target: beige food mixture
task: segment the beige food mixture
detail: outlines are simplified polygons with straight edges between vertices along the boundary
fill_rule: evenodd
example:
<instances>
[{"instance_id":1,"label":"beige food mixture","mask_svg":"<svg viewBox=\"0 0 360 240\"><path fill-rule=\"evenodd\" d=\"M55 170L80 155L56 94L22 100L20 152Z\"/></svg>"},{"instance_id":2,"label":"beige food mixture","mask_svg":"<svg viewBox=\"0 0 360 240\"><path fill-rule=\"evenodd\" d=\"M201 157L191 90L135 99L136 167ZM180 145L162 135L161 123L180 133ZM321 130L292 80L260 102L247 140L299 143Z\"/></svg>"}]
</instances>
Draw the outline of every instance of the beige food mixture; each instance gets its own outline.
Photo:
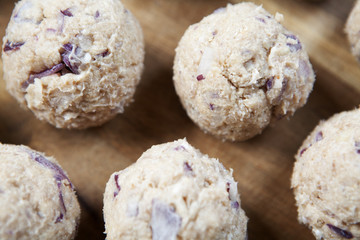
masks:
<instances>
[{"instance_id":1,"label":"beige food mixture","mask_svg":"<svg viewBox=\"0 0 360 240\"><path fill-rule=\"evenodd\" d=\"M328 120L320 123L307 138L300 148L296 156L296 161L292 178L292 188L294 189L295 197L298 208L298 218L301 223L305 224L310 228L317 239L332 240L339 239L360 239L360 124L360 108L352 111L344 112L335 115Z\"/></svg>"},{"instance_id":2,"label":"beige food mixture","mask_svg":"<svg viewBox=\"0 0 360 240\"><path fill-rule=\"evenodd\" d=\"M179 239L186 240L203 240L229 239L245 240L247 235L246 226L248 220L240 206L240 197L237 189L237 185L232 176L232 172L227 171L217 159L211 158L195 149L185 139L154 146L148 150L131 166L119 172L112 174L106 186L104 197L104 215L107 240L134 239L171 240Z\"/></svg>"},{"instance_id":3,"label":"beige food mixture","mask_svg":"<svg viewBox=\"0 0 360 240\"><path fill-rule=\"evenodd\" d=\"M4 36L2 56L5 79L8 91L14 96L23 107L28 107L40 120L45 120L59 128L77 128L81 129L102 124L112 118L118 113L122 113L125 106L131 102L143 68L144 52L144 44L142 31L137 21L129 11L125 9L121 2L117 0L66 0L62 1L40 0L23 0L17 3L12 15Z\"/></svg>"},{"instance_id":4,"label":"beige food mixture","mask_svg":"<svg viewBox=\"0 0 360 240\"><path fill-rule=\"evenodd\" d=\"M357 0L347 20L345 27L345 31L347 35L351 48L352 53L356 58L359 62L360 60L360 37L359 33L360 29L360 1Z\"/></svg>"},{"instance_id":5,"label":"beige food mixture","mask_svg":"<svg viewBox=\"0 0 360 240\"><path fill-rule=\"evenodd\" d=\"M190 118L206 132L210 133L222 139L233 140L246 140L262 132L265 127L279 119L293 115L296 110L305 104L312 89L315 78L314 73L307 54L299 38L281 25L282 15L278 14L274 17L261 7L251 3L244 2L234 5L229 4L226 8L219 9L199 22L190 26L185 33L178 45L174 63L174 82L177 93Z\"/></svg>"},{"instance_id":6,"label":"beige food mixture","mask_svg":"<svg viewBox=\"0 0 360 240\"><path fill-rule=\"evenodd\" d=\"M74 239L75 237L80 217L80 209L75 192L74 187L67 176L65 171L63 171L54 158L48 157L25 146L20 146L0 144L0 239L7 240L27 240L31 239L52 240L67 240Z\"/></svg>"}]
</instances>

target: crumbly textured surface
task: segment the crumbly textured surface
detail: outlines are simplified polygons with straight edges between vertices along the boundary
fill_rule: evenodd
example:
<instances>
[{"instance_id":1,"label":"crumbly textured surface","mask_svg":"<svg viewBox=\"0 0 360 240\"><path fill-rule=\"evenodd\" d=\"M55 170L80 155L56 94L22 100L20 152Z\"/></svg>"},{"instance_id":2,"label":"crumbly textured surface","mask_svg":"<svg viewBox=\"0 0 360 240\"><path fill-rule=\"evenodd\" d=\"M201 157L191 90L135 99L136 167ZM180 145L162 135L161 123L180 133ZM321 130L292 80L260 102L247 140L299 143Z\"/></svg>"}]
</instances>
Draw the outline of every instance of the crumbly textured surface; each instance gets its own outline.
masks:
<instances>
[{"instance_id":1,"label":"crumbly textured surface","mask_svg":"<svg viewBox=\"0 0 360 240\"><path fill-rule=\"evenodd\" d=\"M190 26L185 33L178 45L174 63L174 85L183 105L191 119L205 131L223 139L234 140L246 140L262 132L265 127L276 120L293 114L295 110L304 105L312 89L315 78L308 56L298 38L281 25L282 15L277 14L275 18L261 7L254 4L245 2L219 9L196 24Z\"/></svg>"},{"instance_id":2,"label":"crumbly textured surface","mask_svg":"<svg viewBox=\"0 0 360 240\"><path fill-rule=\"evenodd\" d=\"M227 171L219 161L202 154L191 146L185 139L155 146L143 153L136 163L122 171L112 174L106 186L104 197L104 212L105 226L108 240L133 239L172 240L179 239L188 240L197 239L201 240L222 239L237 239L242 240L246 239L246 232L247 218L240 206L240 197L237 190L237 184L234 180L231 172Z\"/></svg>"},{"instance_id":3,"label":"crumbly textured surface","mask_svg":"<svg viewBox=\"0 0 360 240\"><path fill-rule=\"evenodd\" d=\"M4 75L8 91L20 102L23 107L27 107L40 119L45 120L59 128L84 128L100 125L123 111L125 106L131 102L143 68L144 52L144 45L142 31L137 21L119 0L67 0L61 1L39 0L23 0L17 3L7 28L3 41L2 57L3 61Z\"/></svg>"},{"instance_id":4,"label":"crumbly textured surface","mask_svg":"<svg viewBox=\"0 0 360 240\"><path fill-rule=\"evenodd\" d=\"M360 29L360 1L357 0L347 20L345 27L345 31L347 35L351 48L352 54L356 57L359 62L360 60L360 37L359 33Z\"/></svg>"},{"instance_id":5,"label":"crumbly textured surface","mask_svg":"<svg viewBox=\"0 0 360 240\"><path fill-rule=\"evenodd\" d=\"M296 161L292 178L292 183L298 208L298 218L300 222L305 224L310 228L317 239L360 239L360 138L360 108L352 111L339 113L335 115L328 120L321 122L307 138L299 150L296 156Z\"/></svg>"},{"instance_id":6,"label":"crumbly textured surface","mask_svg":"<svg viewBox=\"0 0 360 240\"><path fill-rule=\"evenodd\" d=\"M14 240L43 239L52 239L65 240L74 239L79 221L80 215L80 210L73 186L66 174L57 163L55 159L46 157L42 154L24 146L6 145L0 144L0 239Z\"/></svg>"}]
</instances>

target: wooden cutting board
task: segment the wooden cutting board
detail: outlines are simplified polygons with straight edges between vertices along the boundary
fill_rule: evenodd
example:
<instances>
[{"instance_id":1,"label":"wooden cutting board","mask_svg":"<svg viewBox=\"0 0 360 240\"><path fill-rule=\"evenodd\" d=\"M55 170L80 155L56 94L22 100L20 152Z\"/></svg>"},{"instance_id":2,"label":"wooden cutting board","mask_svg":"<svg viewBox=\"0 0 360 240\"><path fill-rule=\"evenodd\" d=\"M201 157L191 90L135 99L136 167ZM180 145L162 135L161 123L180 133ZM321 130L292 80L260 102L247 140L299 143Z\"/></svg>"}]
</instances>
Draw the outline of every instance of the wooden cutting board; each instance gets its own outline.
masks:
<instances>
[{"instance_id":1,"label":"wooden cutting board","mask_svg":"<svg viewBox=\"0 0 360 240\"><path fill-rule=\"evenodd\" d=\"M294 155L304 139L321 119L325 119L338 112L352 109L360 104L360 67L350 53L348 44L343 30L346 19L354 1L327 0L316 4L298 0L256 0L255 3L261 4L273 14L278 11L284 14L286 27L299 35L309 54L318 78L313 91L306 106L301 109L289 120L282 120L274 127L266 129L263 134L245 142L223 142L199 130L186 115L175 93L172 81L172 67L175 47L185 30L189 25L198 21L218 8L227 5L225 0L123 0L124 4L130 9L139 20L144 30L146 45L145 71L135 95L135 101L125 112L103 126L82 131L73 131L57 129L36 119L31 112L21 109L15 100L6 92L4 81L0 80L0 141L4 143L24 144L55 157L67 171L76 187L82 210L81 223L77 239L105 239L102 213L102 201L105 185L111 173L123 169L136 161L143 152L153 145L186 137L191 144L210 156L219 158L227 168L232 168L241 194L241 204L250 220L248 226L249 240L278 239L305 240L314 238L308 229L298 223L294 198L289 185L294 161ZM0 0L0 33L3 37L14 4L14 0Z\"/></svg>"}]
</instances>

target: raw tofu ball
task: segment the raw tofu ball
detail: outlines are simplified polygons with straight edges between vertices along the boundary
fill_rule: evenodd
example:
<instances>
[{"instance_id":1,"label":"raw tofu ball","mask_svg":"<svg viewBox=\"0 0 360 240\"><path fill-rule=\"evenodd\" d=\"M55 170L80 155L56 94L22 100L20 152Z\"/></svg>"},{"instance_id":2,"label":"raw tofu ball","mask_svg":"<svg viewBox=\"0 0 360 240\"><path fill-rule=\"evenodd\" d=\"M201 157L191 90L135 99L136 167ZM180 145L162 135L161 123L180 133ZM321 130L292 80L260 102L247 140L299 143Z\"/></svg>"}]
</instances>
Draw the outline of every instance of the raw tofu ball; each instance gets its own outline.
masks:
<instances>
[{"instance_id":1,"label":"raw tofu ball","mask_svg":"<svg viewBox=\"0 0 360 240\"><path fill-rule=\"evenodd\" d=\"M298 208L298 220L309 227L317 239L331 240L342 239L360 239L360 130L360 108L352 111L339 113L335 115L326 121L322 121L307 138L300 148L296 156L296 161L292 178L292 188L294 189L295 197Z\"/></svg>"},{"instance_id":2,"label":"raw tofu ball","mask_svg":"<svg viewBox=\"0 0 360 240\"><path fill-rule=\"evenodd\" d=\"M261 7L251 3L244 2L234 5L229 5L225 8L219 9L196 24L190 26L185 33L178 45L174 63L174 82L176 91L190 118L202 129L222 139L233 140L246 140L262 132L265 127L279 119L293 115L296 110L305 104L312 89L315 78L307 53L297 36L287 30L281 25L282 15L278 13L275 18Z\"/></svg>"},{"instance_id":3,"label":"raw tofu ball","mask_svg":"<svg viewBox=\"0 0 360 240\"><path fill-rule=\"evenodd\" d=\"M112 118L118 113L122 113L125 106L131 102L143 68L144 48L142 31L137 21L119 0L66 0L62 1L40 0L23 0L17 3L3 39L3 50L2 54L4 75L8 91L12 94L23 107L28 107L40 120L45 120L59 128L74 128L83 129L88 127L100 125Z\"/></svg>"},{"instance_id":4,"label":"raw tofu ball","mask_svg":"<svg viewBox=\"0 0 360 240\"><path fill-rule=\"evenodd\" d=\"M237 185L232 176L232 172L227 171L217 159L211 158L195 149L184 139L173 142L154 146L148 150L131 166L119 172L112 174L106 186L104 197L104 215L107 240L134 239L171 240L179 239L188 240L237 239L242 240L246 239L246 232L247 218L240 206L240 197L237 190Z\"/></svg>"},{"instance_id":5,"label":"raw tofu ball","mask_svg":"<svg viewBox=\"0 0 360 240\"><path fill-rule=\"evenodd\" d=\"M46 157L42 154L24 146L20 146L0 144L0 239L7 240L13 239L20 240L36 239L47 240L67 240L74 239L75 237L80 217L80 211L79 204L76 197L74 187L64 171L53 158Z\"/></svg>"},{"instance_id":6,"label":"raw tofu ball","mask_svg":"<svg viewBox=\"0 0 360 240\"><path fill-rule=\"evenodd\" d=\"M346 32L351 48L352 53L356 58L359 62L360 60L360 37L359 33L360 29L360 2L357 0L347 20L345 28L345 32Z\"/></svg>"}]
</instances>

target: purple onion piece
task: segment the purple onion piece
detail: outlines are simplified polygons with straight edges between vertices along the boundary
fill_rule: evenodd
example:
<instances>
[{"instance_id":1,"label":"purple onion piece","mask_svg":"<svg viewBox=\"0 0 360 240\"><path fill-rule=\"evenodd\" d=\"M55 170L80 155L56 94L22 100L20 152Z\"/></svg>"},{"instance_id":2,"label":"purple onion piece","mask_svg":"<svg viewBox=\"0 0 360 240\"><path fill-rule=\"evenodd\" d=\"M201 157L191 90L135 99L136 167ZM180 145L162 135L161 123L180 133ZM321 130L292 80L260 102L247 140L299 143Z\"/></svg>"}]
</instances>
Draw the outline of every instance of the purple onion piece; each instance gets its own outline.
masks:
<instances>
[{"instance_id":1,"label":"purple onion piece","mask_svg":"<svg viewBox=\"0 0 360 240\"><path fill-rule=\"evenodd\" d=\"M237 210L238 210L240 206L238 201L234 201L232 202L231 203L231 207Z\"/></svg>"},{"instance_id":2,"label":"purple onion piece","mask_svg":"<svg viewBox=\"0 0 360 240\"><path fill-rule=\"evenodd\" d=\"M342 237L346 238L347 239L352 239L353 237L352 233L348 231L342 229L330 224L326 224L329 228L331 230Z\"/></svg>"},{"instance_id":3,"label":"purple onion piece","mask_svg":"<svg viewBox=\"0 0 360 240\"><path fill-rule=\"evenodd\" d=\"M96 55L96 57L105 57L109 55L111 53L107 50L109 49L105 50L105 51L101 53Z\"/></svg>"},{"instance_id":4,"label":"purple onion piece","mask_svg":"<svg viewBox=\"0 0 360 240\"><path fill-rule=\"evenodd\" d=\"M73 17L73 15L71 11L70 12L70 8L68 8L64 10L59 11L65 16L72 17Z\"/></svg>"},{"instance_id":5,"label":"purple onion piece","mask_svg":"<svg viewBox=\"0 0 360 240\"><path fill-rule=\"evenodd\" d=\"M28 80L22 83L22 87L26 89L30 84L33 84L35 79L38 78L40 79L41 78L55 74L59 72L63 69L65 65L62 63L60 63L55 65L49 69L46 70L39 73L30 74Z\"/></svg>"},{"instance_id":6,"label":"purple onion piece","mask_svg":"<svg viewBox=\"0 0 360 240\"><path fill-rule=\"evenodd\" d=\"M60 214L55 221L55 223L63 222L62 221L64 216L63 213L60 213Z\"/></svg>"},{"instance_id":7,"label":"purple onion piece","mask_svg":"<svg viewBox=\"0 0 360 240\"><path fill-rule=\"evenodd\" d=\"M315 142L318 142L322 140L323 138L323 133L324 132L320 131L316 134L315 138Z\"/></svg>"},{"instance_id":8,"label":"purple onion piece","mask_svg":"<svg viewBox=\"0 0 360 240\"><path fill-rule=\"evenodd\" d=\"M67 43L63 45L64 50L68 52L71 52L73 48L73 45L71 43Z\"/></svg>"},{"instance_id":9,"label":"purple onion piece","mask_svg":"<svg viewBox=\"0 0 360 240\"><path fill-rule=\"evenodd\" d=\"M77 67L76 65L72 65L71 63L68 55L62 55L62 60L66 66L69 71L75 74L78 74Z\"/></svg>"},{"instance_id":10,"label":"purple onion piece","mask_svg":"<svg viewBox=\"0 0 360 240\"><path fill-rule=\"evenodd\" d=\"M355 146L357 154L360 154L360 141L355 141Z\"/></svg>"},{"instance_id":11,"label":"purple onion piece","mask_svg":"<svg viewBox=\"0 0 360 240\"><path fill-rule=\"evenodd\" d=\"M226 185L226 190L230 195L230 182L227 182ZM229 198L230 200L230 196L229 194Z\"/></svg>"},{"instance_id":12,"label":"purple onion piece","mask_svg":"<svg viewBox=\"0 0 360 240\"><path fill-rule=\"evenodd\" d=\"M60 205L63 212L66 213L67 210L66 209L63 197L62 191L60 189L59 194Z\"/></svg>"},{"instance_id":13,"label":"purple onion piece","mask_svg":"<svg viewBox=\"0 0 360 240\"><path fill-rule=\"evenodd\" d=\"M183 167L184 171L186 175L192 175L194 174L193 171L192 167L190 166L188 162L184 162Z\"/></svg>"},{"instance_id":14,"label":"purple onion piece","mask_svg":"<svg viewBox=\"0 0 360 240\"><path fill-rule=\"evenodd\" d=\"M70 72L74 73L75 74L79 74L79 65L70 61L71 60L70 56L72 52L74 47L71 43L68 43L63 45L64 52L61 54L62 60ZM75 54L79 51L78 48L75 48Z\"/></svg>"},{"instance_id":15,"label":"purple onion piece","mask_svg":"<svg viewBox=\"0 0 360 240\"><path fill-rule=\"evenodd\" d=\"M302 45L300 43L294 44L289 44L288 42L287 46L289 46L291 52L293 52L298 51L302 49Z\"/></svg>"},{"instance_id":16,"label":"purple onion piece","mask_svg":"<svg viewBox=\"0 0 360 240\"><path fill-rule=\"evenodd\" d=\"M180 216L176 213L174 208L165 203L164 203L157 199L153 199L152 204L152 210L150 224L152 232L152 240L175 240L178 233L181 227L182 220Z\"/></svg>"},{"instance_id":17,"label":"purple onion piece","mask_svg":"<svg viewBox=\"0 0 360 240\"><path fill-rule=\"evenodd\" d=\"M218 31L216 30L212 32L212 35L215 36L217 35Z\"/></svg>"},{"instance_id":18,"label":"purple onion piece","mask_svg":"<svg viewBox=\"0 0 360 240\"><path fill-rule=\"evenodd\" d=\"M61 188L62 184L62 180L66 180L69 182L71 189L75 189L74 188L70 180L66 175L60 166L50 161L43 156L36 152L30 150L24 147L24 151L28 153L33 160L37 162L44 167L50 169L53 173L53 175L56 181L59 193L60 213L55 222L56 223L61 222L63 218L66 213L66 209L65 205Z\"/></svg>"},{"instance_id":19,"label":"purple onion piece","mask_svg":"<svg viewBox=\"0 0 360 240\"><path fill-rule=\"evenodd\" d=\"M201 74L199 75L195 78L199 81L203 80L206 78Z\"/></svg>"},{"instance_id":20,"label":"purple onion piece","mask_svg":"<svg viewBox=\"0 0 360 240\"><path fill-rule=\"evenodd\" d=\"M186 150L184 146L180 145L181 146L176 146L178 147L174 148L174 150L179 151L181 150L184 151Z\"/></svg>"},{"instance_id":21,"label":"purple onion piece","mask_svg":"<svg viewBox=\"0 0 360 240\"><path fill-rule=\"evenodd\" d=\"M274 80L274 78L276 77L272 76L266 80L266 91L268 91L272 89L273 88Z\"/></svg>"},{"instance_id":22,"label":"purple onion piece","mask_svg":"<svg viewBox=\"0 0 360 240\"><path fill-rule=\"evenodd\" d=\"M263 23L266 23L264 19L260 17L255 17L255 19Z\"/></svg>"},{"instance_id":23,"label":"purple onion piece","mask_svg":"<svg viewBox=\"0 0 360 240\"><path fill-rule=\"evenodd\" d=\"M115 174L114 177L115 184L117 189L116 190L115 192L114 190L114 198L118 195L121 190L121 186L119 185L118 180L119 175L117 174Z\"/></svg>"},{"instance_id":24,"label":"purple onion piece","mask_svg":"<svg viewBox=\"0 0 360 240\"><path fill-rule=\"evenodd\" d=\"M299 155L302 156L304 152L309 148L306 147L304 148L300 151Z\"/></svg>"},{"instance_id":25,"label":"purple onion piece","mask_svg":"<svg viewBox=\"0 0 360 240\"><path fill-rule=\"evenodd\" d=\"M287 38L295 40L297 40L297 37L293 34L284 34Z\"/></svg>"},{"instance_id":26,"label":"purple onion piece","mask_svg":"<svg viewBox=\"0 0 360 240\"><path fill-rule=\"evenodd\" d=\"M302 46L299 40L295 35L291 34L285 34L286 37L290 39L296 40L297 42L296 44L288 43L287 44L287 45L290 49L291 52L295 52L298 51L302 49Z\"/></svg>"},{"instance_id":27,"label":"purple onion piece","mask_svg":"<svg viewBox=\"0 0 360 240\"><path fill-rule=\"evenodd\" d=\"M56 29L52 28L47 28L46 31L48 32L55 33L58 31Z\"/></svg>"},{"instance_id":28,"label":"purple onion piece","mask_svg":"<svg viewBox=\"0 0 360 240\"><path fill-rule=\"evenodd\" d=\"M75 50L75 55L79 56L77 55L81 54L81 48L80 47L76 47Z\"/></svg>"},{"instance_id":29,"label":"purple onion piece","mask_svg":"<svg viewBox=\"0 0 360 240\"><path fill-rule=\"evenodd\" d=\"M61 222L63 219L64 215L65 215L67 210L66 209L64 201L62 192L61 187L61 181L57 181L57 184L59 192L60 211L60 213L55 222L56 223Z\"/></svg>"},{"instance_id":30,"label":"purple onion piece","mask_svg":"<svg viewBox=\"0 0 360 240\"><path fill-rule=\"evenodd\" d=\"M16 42L14 43L8 40L7 41L5 44L3 51L6 52L11 51L15 51L19 50L21 46L25 44L25 42Z\"/></svg>"},{"instance_id":31,"label":"purple onion piece","mask_svg":"<svg viewBox=\"0 0 360 240\"><path fill-rule=\"evenodd\" d=\"M100 12L97 10L95 13L94 18L96 19L100 17Z\"/></svg>"},{"instance_id":32,"label":"purple onion piece","mask_svg":"<svg viewBox=\"0 0 360 240\"><path fill-rule=\"evenodd\" d=\"M61 182L62 180L66 180L69 182L71 189L75 189L74 188L70 180L66 175L62 169L61 167L60 167L56 164L50 161L43 156L37 153L33 152L30 153L32 159L34 160L43 166L53 171L55 180L58 182Z\"/></svg>"},{"instance_id":33,"label":"purple onion piece","mask_svg":"<svg viewBox=\"0 0 360 240\"><path fill-rule=\"evenodd\" d=\"M214 111L213 110L215 109L214 104L210 103L209 106L210 110Z\"/></svg>"}]
</instances>

